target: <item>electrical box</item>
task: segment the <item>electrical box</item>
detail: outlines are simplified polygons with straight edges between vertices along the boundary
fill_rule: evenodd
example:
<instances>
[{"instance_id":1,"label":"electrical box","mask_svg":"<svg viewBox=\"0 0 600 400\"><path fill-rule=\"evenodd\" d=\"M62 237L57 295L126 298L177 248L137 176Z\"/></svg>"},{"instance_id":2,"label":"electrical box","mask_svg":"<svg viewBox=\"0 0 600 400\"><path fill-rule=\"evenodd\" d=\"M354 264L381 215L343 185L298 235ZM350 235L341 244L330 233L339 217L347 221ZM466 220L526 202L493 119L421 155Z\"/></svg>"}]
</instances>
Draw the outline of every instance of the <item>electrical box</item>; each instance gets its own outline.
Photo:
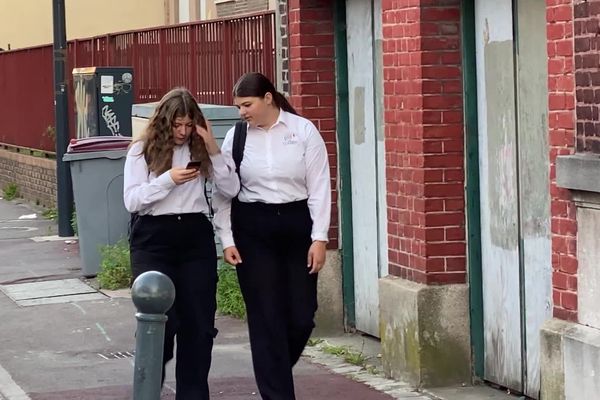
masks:
<instances>
[{"instance_id":1,"label":"electrical box","mask_svg":"<svg viewBox=\"0 0 600 400\"><path fill-rule=\"evenodd\" d=\"M84 68L74 68L73 73L73 80L76 115L76 138L83 138L97 136L132 136L131 114L134 97L133 67L86 67Z\"/></svg>"}]
</instances>

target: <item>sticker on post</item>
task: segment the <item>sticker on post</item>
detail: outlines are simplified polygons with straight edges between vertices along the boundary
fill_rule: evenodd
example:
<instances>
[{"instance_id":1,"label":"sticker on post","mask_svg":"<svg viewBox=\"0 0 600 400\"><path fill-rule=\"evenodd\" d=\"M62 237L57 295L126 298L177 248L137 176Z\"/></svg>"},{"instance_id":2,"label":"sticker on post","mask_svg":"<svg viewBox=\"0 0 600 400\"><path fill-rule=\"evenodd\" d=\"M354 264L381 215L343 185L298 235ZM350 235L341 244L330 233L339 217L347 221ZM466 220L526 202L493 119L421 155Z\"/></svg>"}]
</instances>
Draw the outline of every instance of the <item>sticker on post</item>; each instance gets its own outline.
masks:
<instances>
[{"instance_id":1,"label":"sticker on post","mask_svg":"<svg viewBox=\"0 0 600 400\"><path fill-rule=\"evenodd\" d=\"M102 96L102 101L105 103L113 103L114 101L114 97L110 96Z\"/></svg>"},{"instance_id":2,"label":"sticker on post","mask_svg":"<svg viewBox=\"0 0 600 400\"><path fill-rule=\"evenodd\" d=\"M101 78L101 85L100 90L101 94L113 94L114 92L114 77L112 76L108 76L102 75Z\"/></svg>"}]
</instances>

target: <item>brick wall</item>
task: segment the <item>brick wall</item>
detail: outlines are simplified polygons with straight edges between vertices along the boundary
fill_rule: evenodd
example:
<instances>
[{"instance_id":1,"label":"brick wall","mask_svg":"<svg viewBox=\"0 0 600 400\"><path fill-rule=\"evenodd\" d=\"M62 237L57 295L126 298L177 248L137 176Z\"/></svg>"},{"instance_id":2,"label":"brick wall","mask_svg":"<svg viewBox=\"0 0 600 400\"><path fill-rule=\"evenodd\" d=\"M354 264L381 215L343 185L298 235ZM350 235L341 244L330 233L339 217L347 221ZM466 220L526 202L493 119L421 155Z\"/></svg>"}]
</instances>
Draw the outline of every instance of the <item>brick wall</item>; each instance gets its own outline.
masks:
<instances>
[{"instance_id":1,"label":"brick wall","mask_svg":"<svg viewBox=\"0 0 600 400\"><path fill-rule=\"evenodd\" d=\"M577 317L577 237L576 206L571 200L570 191L556 186L556 156L573 154L575 146L575 83L573 53L573 6L571 0L556 0L547 3L548 67L549 110L551 209L553 289L554 317L575 321Z\"/></svg>"},{"instance_id":2,"label":"brick wall","mask_svg":"<svg viewBox=\"0 0 600 400\"><path fill-rule=\"evenodd\" d=\"M18 153L6 150L0 149L0 188L4 188L8 184L16 184L21 196L26 199L37 204L47 207L56 207L56 161L52 159L41 158Z\"/></svg>"},{"instance_id":3,"label":"brick wall","mask_svg":"<svg viewBox=\"0 0 600 400\"><path fill-rule=\"evenodd\" d=\"M217 14L218 18L226 17L236 15L265 11L269 10L269 0L233 0L225 2L216 4Z\"/></svg>"},{"instance_id":4,"label":"brick wall","mask_svg":"<svg viewBox=\"0 0 600 400\"><path fill-rule=\"evenodd\" d=\"M390 274L421 283L436 284L466 282L466 258L464 200L464 167L460 38L460 0L383 0L384 72L386 158L387 165L389 270Z\"/></svg>"},{"instance_id":5,"label":"brick wall","mask_svg":"<svg viewBox=\"0 0 600 400\"><path fill-rule=\"evenodd\" d=\"M332 182L332 222L330 232L330 248L338 248L338 219L336 181L337 183L336 107L334 47L333 2L326 0L289 0L288 6L289 30L289 63L291 74L290 99L292 104L301 114L315 123L326 143L330 159Z\"/></svg>"},{"instance_id":6,"label":"brick wall","mask_svg":"<svg viewBox=\"0 0 600 400\"><path fill-rule=\"evenodd\" d=\"M575 62L576 100L576 111L577 123L576 127L577 137L577 151L600 153L600 72L597 68L600 64L600 0L575 0L574 5L574 40ZM565 55L572 51L572 43L570 39L557 44L557 51L561 51Z\"/></svg>"}]
</instances>

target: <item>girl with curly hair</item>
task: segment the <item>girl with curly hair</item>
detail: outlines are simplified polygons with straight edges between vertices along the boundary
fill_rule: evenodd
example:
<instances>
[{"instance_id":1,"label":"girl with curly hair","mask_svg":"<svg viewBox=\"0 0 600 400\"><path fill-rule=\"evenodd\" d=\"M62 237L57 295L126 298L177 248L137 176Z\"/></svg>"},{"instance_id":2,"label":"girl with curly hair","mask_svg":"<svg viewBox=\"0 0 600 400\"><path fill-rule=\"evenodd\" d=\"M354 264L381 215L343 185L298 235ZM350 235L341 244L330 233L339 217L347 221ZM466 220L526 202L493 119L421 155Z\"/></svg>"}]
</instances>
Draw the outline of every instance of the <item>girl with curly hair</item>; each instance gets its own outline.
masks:
<instances>
[{"instance_id":1,"label":"girl with curly hair","mask_svg":"<svg viewBox=\"0 0 600 400\"><path fill-rule=\"evenodd\" d=\"M209 126L190 91L182 88L172 90L161 99L143 135L131 145L127 155L124 171L124 200L127 210L133 214L130 235L131 264L133 278L149 270L159 271L169 276L176 288L176 300L168 313L163 354L163 382L165 364L173 358L174 340L177 335L176 399L210 399L207 379L210 367L213 340L217 332L214 326L216 307L217 259L212 225L208 218L210 208L205 189L206 181L211 179L214 191L224 198L233 198L239 191L239 181L231 156L222 154Z\"/></svg>"}]
</instances>

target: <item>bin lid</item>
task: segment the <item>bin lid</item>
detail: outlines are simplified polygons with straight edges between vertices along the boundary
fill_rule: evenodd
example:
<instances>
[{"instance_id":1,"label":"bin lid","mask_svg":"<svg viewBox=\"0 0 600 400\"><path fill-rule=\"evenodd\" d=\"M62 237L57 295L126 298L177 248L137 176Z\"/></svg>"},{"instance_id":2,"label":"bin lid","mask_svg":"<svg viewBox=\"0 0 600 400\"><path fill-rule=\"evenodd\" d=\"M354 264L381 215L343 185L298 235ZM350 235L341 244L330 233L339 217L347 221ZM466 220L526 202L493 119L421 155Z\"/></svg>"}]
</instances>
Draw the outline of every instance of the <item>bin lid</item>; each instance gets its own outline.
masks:
<instances>
[{"instance_id":1,"label":"bin lid","mask_svg":"<svg viewBox=\"0 0 600 400\"><path fill-rule=\"evenodd\" d=\"M94 136L90 137L77 139L71 139L70 143L67 149L67 153L73 153L94 152L110 150L126 150L131 142L132 138L127 136Z\"/></svg>"},{"instance_id":2,"label":"bin lid","mask_svg":"<svg viewBox=\"0 0 600 400\"><path fill-rule=\"evenodd\" d=\"M218 120L230 120L232 125L237 121L241 119L237 107L233 106L210 104L197 104L206 118L212 122ZM147 103L134 104L132 107L132 117L138 117L149 119L153 114L159 102L151 102Z\"/></svg>"}]
</instances>

